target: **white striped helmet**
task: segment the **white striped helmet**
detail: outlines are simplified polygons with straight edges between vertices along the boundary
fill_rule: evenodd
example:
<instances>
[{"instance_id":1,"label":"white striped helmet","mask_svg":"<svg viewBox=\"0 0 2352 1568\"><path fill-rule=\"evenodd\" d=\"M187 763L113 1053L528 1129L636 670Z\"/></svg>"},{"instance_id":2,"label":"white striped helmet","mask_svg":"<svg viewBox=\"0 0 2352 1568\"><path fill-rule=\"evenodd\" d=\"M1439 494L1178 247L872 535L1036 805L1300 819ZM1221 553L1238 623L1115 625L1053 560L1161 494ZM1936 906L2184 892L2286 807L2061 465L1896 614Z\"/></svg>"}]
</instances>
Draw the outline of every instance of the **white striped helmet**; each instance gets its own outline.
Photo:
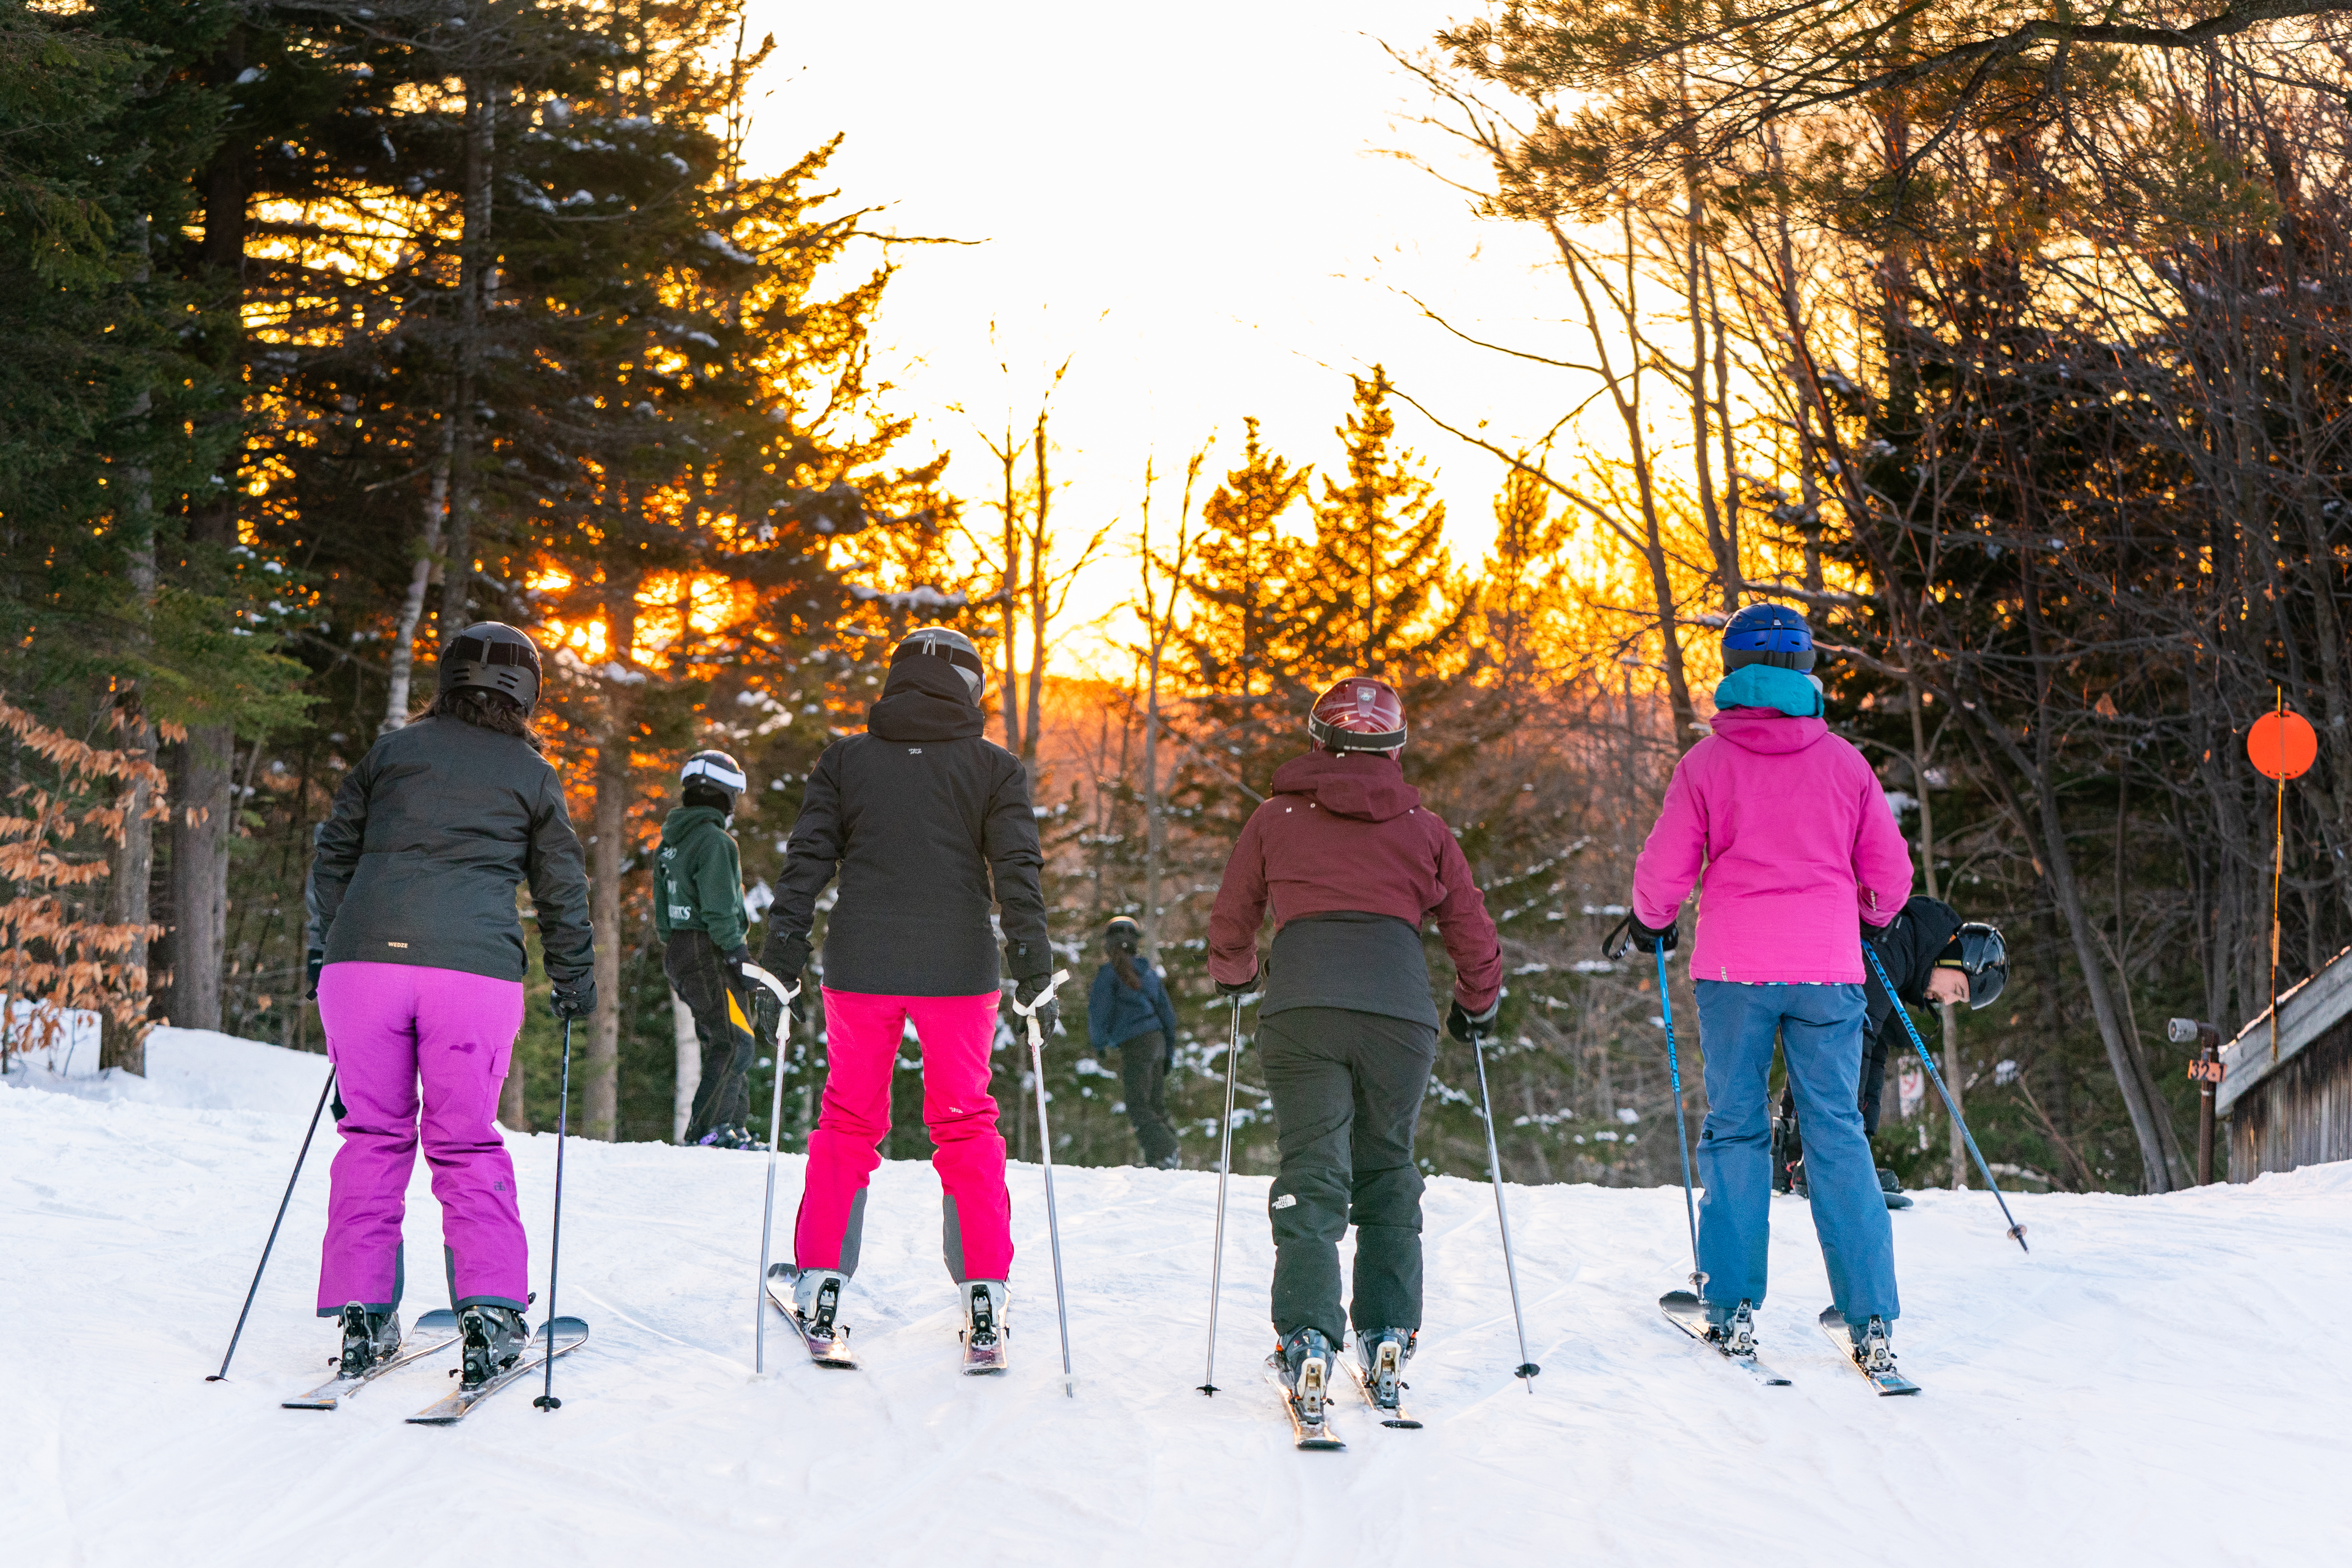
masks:
<instances>
[{"instance_id":1,"label":"white striped helmet","mask_svg":"<svg viewBox=\"0 0 2352 1568\"><path fill-rule=\"evenodd\" d=\"M746 786L747 779L739 763L729 754L720 751L708 750L694 753L684 765L680 773L681 788L699 783L722 790L731 797L740 794Z\"/></svg>"}]
</instances>

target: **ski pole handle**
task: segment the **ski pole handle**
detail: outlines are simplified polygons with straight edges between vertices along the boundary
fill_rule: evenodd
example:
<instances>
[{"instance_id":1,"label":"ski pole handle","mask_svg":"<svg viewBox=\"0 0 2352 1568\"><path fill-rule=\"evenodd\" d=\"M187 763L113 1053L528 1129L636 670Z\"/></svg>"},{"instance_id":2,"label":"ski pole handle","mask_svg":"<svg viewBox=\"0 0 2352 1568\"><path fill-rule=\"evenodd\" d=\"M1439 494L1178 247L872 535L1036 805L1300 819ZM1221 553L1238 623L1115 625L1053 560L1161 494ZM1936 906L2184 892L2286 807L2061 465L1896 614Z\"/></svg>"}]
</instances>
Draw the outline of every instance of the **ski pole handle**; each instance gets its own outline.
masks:
<instances>
[{"instance_id":1,"label":"ski pole handle","mask_svg":"<svg viewBox=\"0 0 2352 1568\"><path fill-rule=\"evenodd\" d=\"M1026 1006L1015 999L1012 1005L1014 1012L1027 1020L1027 1038L1033 1047L1042 1047L1042 1031L1035 1016L1038 1008L1070 976L1067 970L1055 970L1045 986Z\"/></svg>"}]
</instances>

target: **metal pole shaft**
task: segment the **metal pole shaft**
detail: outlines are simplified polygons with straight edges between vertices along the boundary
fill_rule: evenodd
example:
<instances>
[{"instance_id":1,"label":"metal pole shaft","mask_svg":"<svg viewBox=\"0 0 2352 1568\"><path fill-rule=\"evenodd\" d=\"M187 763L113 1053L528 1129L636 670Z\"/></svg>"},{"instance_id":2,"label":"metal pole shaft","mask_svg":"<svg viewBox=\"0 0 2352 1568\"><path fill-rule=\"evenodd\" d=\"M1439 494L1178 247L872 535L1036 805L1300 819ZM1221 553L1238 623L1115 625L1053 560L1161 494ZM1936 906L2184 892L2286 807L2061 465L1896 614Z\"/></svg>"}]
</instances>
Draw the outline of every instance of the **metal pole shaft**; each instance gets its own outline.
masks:
<instances>
[{"instance_id":1,"label":"metal pole shaft","mask_svg":"<svg viewBox=\"0 0 2352 1568\"><path fill-rule=\"evenodd\" d=\"M1865 939L1861 944L1867 960L1880 980L1896 1016L1900 1017L1930 1079L1935 1083L1965 1142L1968 1150L2009 1224L2007 1234L2030 1254L2022 1226L2016 1223L1994 1178L1953 1097L1944 1081L1873 944Z\"/></svg>"},{"instance_id":2,"label":"metal pole shaft","mask_svg":"<svg viewBox=\"0 0 2352 1568\"><path fill-rule=\"evenodd\" d=\"M1232 1001L1232 1026L1226 1071L1223 1115L1222 1126L1208 1337L1204 1382L1199 1390L1207 1395L1218 1392L1213 1381L1226 1200L1238 1056L1241 1047L1241 1001L1237 994Z\"/></svg>"},{"instance_id":3,"label":"metal pole shaft","mask_svg":"<svg viewBox=\"0 0 2352 1568\"><path fill-rule=\"evenodd\" d=\"M772 1216L781 1124L781 1107L785 1055L783 1042L789 1036L788 1014L780 1014L779 1038L773 1052L773 1086L772 1097L771 1134L760 1255L759 1277L755 1284L755 1375L764 1375L764 1331L767 1320L767 1282L771 1253Z\"/></svg>"},{"instance_id":4,"label":"metal pole shaft","mask_svg":"<svg viewBox=\"0 0 2352 1568\"><path fill-rule=\"evenodd\" d=\"M1704 1300L1706 1277L1700 1266L1685 1113L1679 1074L1678 1056L1671 1013L1671 1004L1664 947L1656 949L1662 1020L1665 1031L1683 1185L1693 1263L1692 1281L1695 1294Z\"/></svg>"},{"instance_id":5,"label":"metal pole shaft","mask_svg":"<svg viewBox=\"0 0 2352 1568\"><path fill-rule=\"evenodd\" d=\"M1514 1375L1528 1381L1528 1391L1532 1394L1532 1378L1539 1370L1528 1354L1512 1247L1489 1089L1483 1057L1483 1047L1475 1026L1471 1026L1471 1041L1476 1064L1492 1182L1498 1218L1498 1223L1521 1359Z\"/></svg>"},{"instance_id":6,"label":"metal pole shaft","mask_svg":"<svg viewBox=\"0 0 2352 1568\"><path fill-rule=\"evenodd\" d=\"M207 1375L206 1382L225 1380L286 1213L318 1124L326 1105L336 1076L331 1064L280 1204L221 1366L216 1373Z\"/></svg>"},{"instance_id":7,"label":"metal pole shaft","mask_svg":"<svg viewBox=\"0 0 2352 1568\"><path fill-rule=\"evenodd\" d=\"M1049 1235L1066 1394L1075 1398L1074 1373L1068 1333L1066 1303L1058 1233L1051 1146L1042 1060L1042 1032L1033 1012L1026 1019L1037 1104L1042 1164L1048 1216Z\"/></svg>"},{"instance_id":8,"label":"metal pole shaft","mask_svg":"<svg viewBox=\"0 0 2352 1568\"><path fill-rule=\"evenodd\" d=\"M550 1280L545 1379L542 1395L533 1402L536 1407L551 1412L562 1404L552 1394L552 1373L556 1351L555 1327L560 1246L561 1212L568 1123L569 1072L572 1021L569 1016L564 1021L562 1060L560 1079L558 1161L555 1182L550 1253Z\"/></svg>"}]
</instances>

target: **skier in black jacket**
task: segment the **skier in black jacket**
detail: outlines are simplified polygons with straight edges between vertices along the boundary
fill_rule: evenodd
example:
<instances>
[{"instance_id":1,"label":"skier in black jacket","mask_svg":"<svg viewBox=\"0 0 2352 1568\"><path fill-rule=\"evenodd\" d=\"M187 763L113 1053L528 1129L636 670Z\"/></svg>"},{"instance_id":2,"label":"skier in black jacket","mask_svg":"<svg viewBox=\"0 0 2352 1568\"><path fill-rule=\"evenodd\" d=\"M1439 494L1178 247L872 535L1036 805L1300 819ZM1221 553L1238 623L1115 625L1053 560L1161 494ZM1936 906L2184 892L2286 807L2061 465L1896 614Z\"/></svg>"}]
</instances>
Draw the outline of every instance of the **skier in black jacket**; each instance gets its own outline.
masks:
<instances>
[{"instance_id":1,"label":"skier in black jacket","mask_svg":"<svg viewBox=\"0 0 2352 1568\"><path fill-rule=\"evenodd\" d=\"M1882 932L1864 932L1907 1005L1924 1007L1969 1002L1971 991L1958 937L1964 922L1948 903L1923 895L1912 897ZM1857 1098L1866 1133L1874 1137L1879 1126L1885 1069L1891 1052L1898 1058L1910 1048L1904 1026L1874 966L1866 966L1864 1045ZM1777 1135L1780 1151L1775 1162L1775 1187L1784 1192L1803 1190L1802 1148L1792 1092L1784 1088ZM1882 1167L1878 1173L1890 1208L1910 1207L1892 1170Z\"/></svg>"},{"instance_id":2,"label":"skier in black jacket","mask_svg":"<svg viewBox=\"0 0 2352 1568\"><path fill-rule=\"evenodd\" d=\"M830 914L822 970L828 1063L821 1118L809 1141L805 1185L794 1229L795 1297L807 1334L830 1334L841 1289L856 1266L866 1192L890 1125L890 1087L904 1027L910 1019L922 1044L925 1117L945 1198L944 1252L974 1340L1003 1323L1012 1253L1004 1148L990 1084L1000 996L997 942L990 910L999 910L1016 997L1052 1032L1059 1012L1047 992L1053 963L1039 880L1042 857L1026 774L1019 759L983 738L984 668L969 638L943 627L916 630L898 645L866 732L833 742L812 771L787 850L761 965L789 982L806 966L816 898L838 873L840 891Z\"/></svg>"},{"instance_id":3,"label":"skier in black jacket","mask_svg":"<svg viewBox=\"0 0 2352 1568\"><path fill-rule=\"evenodd\" d=\"M308 884L310 994L318 999L335 1071L341 1149L333 1162L317 1311L342 1319L347 1374L388 1358L399 1342L404 1198L421 1136L442 1214L450 1294L462 1323L465 1380L474 1384L515 1359L524 1339L527 1251L511 1163L494 1119L522 1015L528 953L515 904L517 884L529 883L557 1017L586 1017L596 1006L587 882L560 779L528 727L541 677L536 647L515 627L483 622L462 631L442 655L436 699L423 715L378 740L339 787L330 819L320 827Z\"/></svg>"}]
</instances>

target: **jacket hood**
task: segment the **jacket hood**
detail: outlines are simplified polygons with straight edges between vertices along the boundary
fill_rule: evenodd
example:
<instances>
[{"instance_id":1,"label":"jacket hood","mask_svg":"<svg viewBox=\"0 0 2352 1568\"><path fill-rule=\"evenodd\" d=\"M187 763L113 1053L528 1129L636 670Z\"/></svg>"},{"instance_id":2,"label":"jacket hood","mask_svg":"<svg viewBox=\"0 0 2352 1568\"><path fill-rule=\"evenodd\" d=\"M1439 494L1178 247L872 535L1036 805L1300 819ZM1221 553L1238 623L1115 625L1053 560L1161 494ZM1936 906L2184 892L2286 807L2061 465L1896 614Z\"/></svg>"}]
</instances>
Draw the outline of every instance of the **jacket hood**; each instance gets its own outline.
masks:
<instances>
[{"instance_id":1,"label":"jacket hood","mask_svg":"<svg viewBox=\"0 0 2352 1568\"><path fill-rule=\"evenodd\" d=\"M1811 745L1829 732L1823 718L1795 718L1770 708L1737 708L1719 710L1710 724L1714 734L1750 752L1768 755L1797 752Z\"/></svg>"},{"instance_id":2,"label":"jacket hood","mask_svg":"<svg viewBox=\"0 0 2352 1568\"><path fill-rule=\"evenodd\" d=\"M1750 665L1731 671L1716 688L1714 695L1717 709L1749 708L1772 708L1795 718L1822 717L1825 711L1822 688L1811 675L1800 671L1762 665Z\"/></svg>"},{"instance_id":3,"label":"jacket hood","mask_svg":"<svg viewBox=\"0 0 2352 1568\"><path fill-rule=\"evenodd\" d=\"M1392 757L1371 752L1332 753L1318 750L1282 763L1273 781L1276 794L1307 795L1324 809L1349 817L1378 822L1394 818L1420 805L1419 792L1402 780L1400 763Z\"/></svg>"},{"instance_id":4,"label":"jacket hood","mask_svg":"<svg viewBox=\"0 0 2352 1568\"><path fill-rule=\"evenodd\" d=\"M986 721L960 670L940 658L912 658L892 668L881 697L869 710L868 732L887 741L937 741L982 735Z\"/></svg>"},{"instance_id":5,"label":"jacket hood","mask_svg":"<svg viewBox=\"0 0 2352 1568\"><path fill-rule=\"evenodd\" d=\"M659 840L667 846L681 843L687 836L706 824L715 824L724 828L730 815L708 805L681 805L671 810L664 819Z\"/></svg>"}]
</instances>

